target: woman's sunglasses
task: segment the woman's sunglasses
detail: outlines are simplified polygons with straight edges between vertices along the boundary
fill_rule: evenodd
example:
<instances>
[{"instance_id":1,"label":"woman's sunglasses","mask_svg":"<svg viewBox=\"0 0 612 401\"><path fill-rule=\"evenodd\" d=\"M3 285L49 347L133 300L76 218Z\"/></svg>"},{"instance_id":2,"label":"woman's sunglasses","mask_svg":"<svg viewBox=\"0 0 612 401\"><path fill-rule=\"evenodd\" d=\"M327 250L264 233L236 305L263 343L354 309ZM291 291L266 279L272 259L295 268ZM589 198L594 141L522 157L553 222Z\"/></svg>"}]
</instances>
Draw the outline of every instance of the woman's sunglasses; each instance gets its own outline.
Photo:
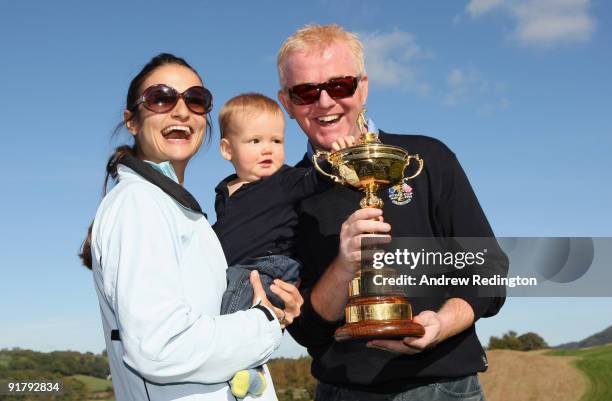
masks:
<instances>
[{"instance_id":1,"label":"woman's sunglasses","mask_svg":"<svg viewBox=\"0 0 612 401\"><path fill-rule=\"evenodd\" d=\"M141 104L147 109L156 113L165 113L171 111L176 105L181 97L190 111L196 114L201 115L208 113L212 110L212 95L209 90L201 86L194 86L189 88L180 94L176 89L163 84L156 84L145 89L141 96L132 107L131 111Z\"/></svg>"},{"instance_id":2,"label":"woman's sunglasses","mask_svg":"<svg viewBox=\"0 0 612 401\"><path fill-rule=\"evenodd\" d=\"M309 105L319 100L321 91L325 90L328 95L335 100L350 97L354 95L361 77L346 76L330 79L329 81L318 84L307 83L294 86L288 89L289 96L292 102L296 105Z\"/></svg>"}]
</instances>

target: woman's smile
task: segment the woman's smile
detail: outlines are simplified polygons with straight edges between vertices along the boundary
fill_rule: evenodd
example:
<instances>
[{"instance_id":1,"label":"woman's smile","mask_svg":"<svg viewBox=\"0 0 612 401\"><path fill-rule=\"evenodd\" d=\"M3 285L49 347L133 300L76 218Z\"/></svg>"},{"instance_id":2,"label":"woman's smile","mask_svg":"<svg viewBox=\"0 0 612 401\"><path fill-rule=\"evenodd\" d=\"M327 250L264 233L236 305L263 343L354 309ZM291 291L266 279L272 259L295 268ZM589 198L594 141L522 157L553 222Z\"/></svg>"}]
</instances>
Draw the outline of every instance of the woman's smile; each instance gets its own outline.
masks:
<instances>
[{"instance_id":1,"label":"woman's smile","mask_svg":"<svg viewBox=\"0 0 612 401\"><path fill-rule=\"evenodd\" d=\"M166 128L161 131L162 136L168 141L172 143L182 143L190 141L193 133L193 129L189 126L179 125L173 125Z\"/></svg>"}]
</instances>

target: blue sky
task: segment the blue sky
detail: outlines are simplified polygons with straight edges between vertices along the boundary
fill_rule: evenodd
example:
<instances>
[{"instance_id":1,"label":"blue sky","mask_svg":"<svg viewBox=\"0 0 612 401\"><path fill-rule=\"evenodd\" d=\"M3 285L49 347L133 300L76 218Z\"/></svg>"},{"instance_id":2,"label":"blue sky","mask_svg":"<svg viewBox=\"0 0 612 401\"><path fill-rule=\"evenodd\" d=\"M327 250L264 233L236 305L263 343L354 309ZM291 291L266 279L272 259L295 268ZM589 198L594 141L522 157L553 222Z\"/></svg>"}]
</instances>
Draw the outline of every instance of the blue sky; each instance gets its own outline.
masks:
<instances>
[{"instance_id":1,"label":"blue sky","mask_svg":"<svg viewBox=\"0 0 612 401\"><path fill-rule=\"evenodd\" d=\"M547 0L424 2L391 1L380 3L340 0L308 2L163 2L159 1L107 2L6 2L0 15L0 75L4 94L0 99L3 121L3 195L0 199L0 265L2 269L0 348L16 346L41 350L72 349L100 352L104 347L98 308L90 273L80 266L75 254L99 203L105 161L112 148L128 139L124 132L111 141L112 129L120 120L128 82L152 56L165 50L186 58L200 73L216 99L213 119L223 102L242 91L258 91L274 97L278 87L275 65L276 51L287 36L306 23L337 23L360 34L364 41L370 82L369 115L387 132L426 134L440 139L456 152L498 236L612 236L612 179L612 100L612 94L611 7L610 2L581 0ZM477 328L482 341L509 330L538 332L551 344L580 339L612 324L612 298L510 299L497 317L480 321ZM188 168L186 184L214 221L213 188L232 169L219 155L217 125L211 147L203 148ZM292 120L287 127L287 162L295 163L303 153L306 140ZM302 351L288 340L283 346L281 355L295 355Z\"/></svg>"}]
</instances>

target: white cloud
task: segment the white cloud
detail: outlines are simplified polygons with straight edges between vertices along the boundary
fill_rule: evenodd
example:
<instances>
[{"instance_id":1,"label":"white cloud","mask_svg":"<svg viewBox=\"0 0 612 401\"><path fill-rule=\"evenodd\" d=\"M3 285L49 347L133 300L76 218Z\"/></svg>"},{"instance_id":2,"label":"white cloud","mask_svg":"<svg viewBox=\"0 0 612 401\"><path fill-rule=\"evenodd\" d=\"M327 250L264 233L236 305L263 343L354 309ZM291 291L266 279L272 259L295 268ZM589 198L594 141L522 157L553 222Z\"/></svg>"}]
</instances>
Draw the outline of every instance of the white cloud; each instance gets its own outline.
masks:
<instances>
[{"instance_id":1,"label":"white cloud","mask_svg":"<svg viewBox=\"0 0 612 401\"><path fill-rule=\"evenodd\" d=\"M417 92L423 94L427 94L431 87L418 77L415 61L419 59L430 57L432 53L425 50L418 44L413 34L399 30L388 33L362 33L360 36L364 45L366 68L370 82L377 85L400 88Z\"/></svg>"},{"instance_id":2,"label":"white cloud","mask_svg":"<svg viewBox=\"0 0 612 401\"><path fill-rule=\"evenodd\" d=\"M596 24L594 17L588 13L590 0L470 0L466 7L467 14L475 18L496 10L506 13L515 21L516 26L512 35L515 40L524 45L537 46L550 46L561 43L571 43L589 40L594 32Z\"/></svg>"},{"instance_id":3,"label":"white cloud","mask_svg":"<svg viewBox=\"0 0 612 401\"><path fill-rule=\"evenodd\" d=\"M509 102L504 93L505 87L503 83L497 82L493 82L484 78L481 73L474 68L471 67L466 69L458 68L453 68L448 74L446 78L447 88L447 92L442 99L443 103L448 106L457 106L461 104L481 104L478 107L478 113L485 115L489 115L497 111L509 108Z\"/></svg>"},{"instance_id":4,"label":"white cloud","mask_svg":"<svg viewBox=\"0 0 612 401\"><path fill-rule=\"evenodd\" d=\"M491 115L498 111L502 111L508 109L510 103L507 98L502 96L501 98L497 99L492 99L486 102L481 106L479 107L478 112L480 115L487 116Z\"/></svg>"},{"instance_id":5,"label":"white cloud","mask_svg":"<svg viewBox=\"0 0 612 401\"><path fill-rule=\"evenodd\" d=\"M395 30L389 33L361 33L360 37L364 44L367 73L371 84L405 90L424 95L429 95L450 107L465 105L472 108L480 114L490 114L507 108L509 103L505 96L504 84L484 78L480 72L472 66L465 68L452 68L444 79L436 79L439 84L432 87L419 72L419 68L425 60L433 57L433 52L425 49L418 43L414 35L400 30Z\"/></svg>"},{"instance_id":6,"label":"white cloud","mask_svg":"<svg viewBox=\"0 0 612 401\"><path fill-rule=\"evenodd\" d=\"M468 12L471 16L479 16L490 11L495 8L503 4L503 0L470 0L466 8Z\"/></svg>"},{"instance_id":7,"label":"white cloud","mask_svg":"<svg viewBox=\"0 0 612 401\"><path fill-rule=\"evenodd\" d=\"M453 68L447 76L446 80L448 87L448 92L443 99L444 104L451 106L455 106L471 97L477 92L476 88L480 87L485 82L481 77L479 73L472 68L468 71L458 68Z\"/></svg>"},{"instance_id":8,"label":"white cloud","mask_svg":"<svg viewBox=\"0 0 612 401\"><path fill-rule=\"evenodd\" d=\"M458 87L463 85L465 81L465 76L464 72L460 69L454 68L448 76L447 79L448 84L452 86L453 87Z\"/></svg>"}]
</instances>

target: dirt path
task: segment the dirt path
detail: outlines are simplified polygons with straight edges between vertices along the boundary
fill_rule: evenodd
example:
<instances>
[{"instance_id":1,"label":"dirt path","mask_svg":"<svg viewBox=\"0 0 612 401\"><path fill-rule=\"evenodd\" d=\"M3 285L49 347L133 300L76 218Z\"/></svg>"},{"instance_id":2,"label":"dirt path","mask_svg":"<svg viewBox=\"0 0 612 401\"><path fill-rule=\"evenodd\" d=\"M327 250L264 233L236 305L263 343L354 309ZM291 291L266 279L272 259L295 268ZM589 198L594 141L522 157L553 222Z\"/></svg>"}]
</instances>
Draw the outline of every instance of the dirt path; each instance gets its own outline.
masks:
<instances>
[{"instance_id":1,"label":"dirt path","mask_svg":"<svg viewBox=\"0 0 612 401\"><path fill-rule=\"evenodd\" d=\"M489 370L479 376L484 387L487 401L579 401L586 388L588 381L571 363L573 357L548 356L539 351L531 352L523 352L504 350L487 351L489 362Z\"/></svg>"}]
</instances>

